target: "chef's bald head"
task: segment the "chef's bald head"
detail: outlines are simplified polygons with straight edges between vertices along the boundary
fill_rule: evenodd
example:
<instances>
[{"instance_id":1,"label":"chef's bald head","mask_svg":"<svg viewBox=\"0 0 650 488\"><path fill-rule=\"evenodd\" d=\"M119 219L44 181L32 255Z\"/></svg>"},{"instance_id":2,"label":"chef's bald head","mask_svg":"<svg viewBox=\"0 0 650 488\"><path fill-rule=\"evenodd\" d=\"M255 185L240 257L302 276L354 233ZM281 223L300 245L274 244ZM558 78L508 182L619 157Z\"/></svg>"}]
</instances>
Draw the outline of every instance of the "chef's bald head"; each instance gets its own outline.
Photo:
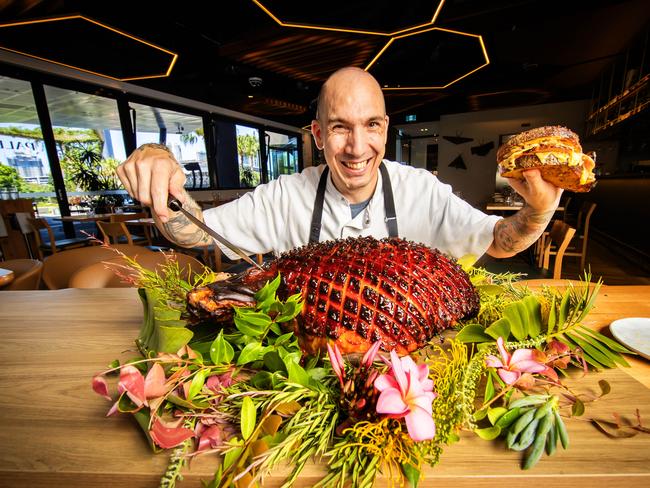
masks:
<instances>
[{"instance_id":1,"label":"chef's bald head","mask_svg":"<svg viewBox=\"0 0 650 488\"><path fill-rule=\"evenodd\" d=\"M347 92L352 87L358 88L362 87L374 96L378 97L383 108L383 115L385 115L385 103L383 93L379 84L373 76L367 72L357 67L345 67L334 72L326 81L321 88L317 101L316 119L322 122L321 117L325 115L326 109L332 99L336 97L337 92Z\"/></svg>"}]
</instances>

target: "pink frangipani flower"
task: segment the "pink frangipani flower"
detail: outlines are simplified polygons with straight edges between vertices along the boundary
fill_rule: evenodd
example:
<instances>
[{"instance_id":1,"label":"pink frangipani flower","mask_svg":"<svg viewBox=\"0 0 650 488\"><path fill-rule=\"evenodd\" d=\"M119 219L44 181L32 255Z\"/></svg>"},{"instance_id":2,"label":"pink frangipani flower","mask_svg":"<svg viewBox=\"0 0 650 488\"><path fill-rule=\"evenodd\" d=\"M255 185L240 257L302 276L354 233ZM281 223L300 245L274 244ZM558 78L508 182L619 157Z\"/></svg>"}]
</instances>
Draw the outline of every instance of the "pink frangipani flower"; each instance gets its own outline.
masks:
<instances>
[{"instance_id":1,"label":"pink frangipani flower","mask_svg":"<svg viewBox=\"0 0 650 488\"><path fill-rule=\"evenodd\" d=\"M400 358L393 349L390 354L391 358L391 369L388 374L379 375L374 383L375 388L381 392L377 402L376 411L394 418L404 418L409 435L414 441L431 440L435 435L435 425L432 415L432 402L436 395L433 391L433 381L428 378L428 366L424 364L417 365L410 356Z\"/></svg>"},{"instance_id":2,"label":"pink frangipani flower","mask_svg":"<svg viewBox=\"0 0 650 488\"><path fill-rule=\"evenodd\" d=\"M529 349L517 349L511 355L506 351L503 338L499 337L497 340L497 346L500 353L500 358L493 355L486 356L486 366L497 368L497 373L504 382L509 385L514 385L521 377L523 373L539 373L543 372L547 369L545 365L537 360L537 354L535 350Z\"/></svg>"}]
</instances>

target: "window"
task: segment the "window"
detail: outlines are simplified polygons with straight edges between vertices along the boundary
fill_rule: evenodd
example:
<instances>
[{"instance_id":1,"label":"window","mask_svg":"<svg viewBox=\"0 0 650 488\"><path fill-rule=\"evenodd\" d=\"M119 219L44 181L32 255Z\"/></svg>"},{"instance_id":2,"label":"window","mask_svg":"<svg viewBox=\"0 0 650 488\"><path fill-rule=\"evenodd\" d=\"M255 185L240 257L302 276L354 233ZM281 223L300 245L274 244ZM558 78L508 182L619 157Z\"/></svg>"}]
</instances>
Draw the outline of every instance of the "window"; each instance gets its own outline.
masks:
<instances>
[{"instance_id":1,"label":"window","mask_svg":"<svg viewBox=\"0 0 650 488\"><path fill-rule=\"evenodd\" d=\"M280 175L287 174L292 174L299 171L298 162L298 140L297 136L290 136L266 130L265 135L266 148L268 156L267 159L267 172L269 180L277 179Z\"/></svg>"},{"instance_id":2,"label":"window","mask_svg":"<svg viewBox=\"0 0 650 488\"><path fill-rule=\"evenodd\" d=\"M239 170L239 184L241 188L250 188L255 187L262 182L262 178L260 160L260 141L258 129L236 124L236 140Z\"/></svg>"},{"instance_id":3,"label":"window","mask_svg":"<svg viewBox=\"0 0 650 488\"><path fill-rule=\"evenodd\" d=\"M99 213L110 211L115 207L123 204L127 196L115 172L116 168L126 157L117 104L114 99L51 86L43 86L53 128L55 141L71 212L80 212L95 211Z\"/></svg>"},{"instance_id":4,"label":"window","mask_svg":"<svg viewBox=\"0 0 650 488\"><path fill-rule=\"evenodd\" d=\"M19 196L34 199L40 214L60 215L54 192L49 161L45 147L30 83L26 81L0 76L0 147L0 191L4 191L11 197Z\"/></svg>"},{"instance_id":5,"label":"window","mask_svg":"<svg viewBox=\"0 0 650 488\"><path fill-rule=\"evenodd\" d=\"M134 110L134 129L136 133L136 142L138 146L144 143L163 143L170 149L185 172L186 178L185 187L190 190L201 189L206 189L211 187L202 117L147 105L136 103L129 103L130 107Z\"/></svg>"}]
</instances>

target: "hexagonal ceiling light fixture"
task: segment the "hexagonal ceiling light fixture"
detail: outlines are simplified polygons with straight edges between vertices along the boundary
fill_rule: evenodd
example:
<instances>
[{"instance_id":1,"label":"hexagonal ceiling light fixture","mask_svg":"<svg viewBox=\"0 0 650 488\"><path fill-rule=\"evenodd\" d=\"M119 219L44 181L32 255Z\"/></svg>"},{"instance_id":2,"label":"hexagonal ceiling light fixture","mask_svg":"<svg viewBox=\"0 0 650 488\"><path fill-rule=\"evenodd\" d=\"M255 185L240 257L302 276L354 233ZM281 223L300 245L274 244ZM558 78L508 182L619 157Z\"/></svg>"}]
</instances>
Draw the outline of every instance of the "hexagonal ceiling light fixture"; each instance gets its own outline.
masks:
<instances>
[{"instance_id":1,"label":"hexagonal ceiling light fixture","mask_svg":"<svg viewBox=\"0 0 650 488\"><path fill-rule=\"evenodd\" d=\"M128 81L169 76L178 57L175 53L125 32L82 15L70 15L58 17L0 24L2 34L1 49L93 74L121 81Z\"/></svg>"},{"instance_id":2,"label":"hexagonal ceiling light fixture","mask_svg":"<svg viewBox=\"0 0 650 488\"><path fill-rule=\"evenodd\" d=\"M414 8L419 6L421 10L416 13L416 18L405 20L416 23L412 25L406 25L390 28L382 28L376 27L362 28L349 26L345 27L340 25L335 26L328 24L338 23L339 19L335 20L323 19L328 14L321 11L314 12L318 15L318 22L308 22L311 9L306 12L299 13L294 20L289 20L287 16L293 15L301 5L305 5L303 1L290 2L284 1L277 3L272 0L251 0L279 25L285 27L308 29L380 36L396 36L403 33L426 27L434 24L446 0L438 0L437 7L435 0L430 3L422 2L417 2ZM358 9L361 2L351 2L347 0L342 0L341 4L349 10L350 6ZM396 16L388 17L389 12L385 12L388 14L380 19L384 22L389 22L397 20ZM368 2L373 4L373 8L377 8L375 2ZM334 7L332 11L339 12ZM371 21L366 17L365 22ZM417 19L421 15L421 20Z\"/></svg>"},{"instance_id":3,"label":"hexagonal ceiling light fixture","mask_svg":"<svg viewBox=\"0 0 650 488\"><path fill-rule=\"evenodd\" d=\"M381 82L383 91L408 90L427 90L444 89L483 68L490 63L483 39L480 35L436 27L433 27L392 37L364 69L369 72L373 68L372 74ZM412 66L405 75L403 66ZM444 53L454 51L452 56ZM432 51L431 45L435 46Z\"/></svg>"}]
</instances>

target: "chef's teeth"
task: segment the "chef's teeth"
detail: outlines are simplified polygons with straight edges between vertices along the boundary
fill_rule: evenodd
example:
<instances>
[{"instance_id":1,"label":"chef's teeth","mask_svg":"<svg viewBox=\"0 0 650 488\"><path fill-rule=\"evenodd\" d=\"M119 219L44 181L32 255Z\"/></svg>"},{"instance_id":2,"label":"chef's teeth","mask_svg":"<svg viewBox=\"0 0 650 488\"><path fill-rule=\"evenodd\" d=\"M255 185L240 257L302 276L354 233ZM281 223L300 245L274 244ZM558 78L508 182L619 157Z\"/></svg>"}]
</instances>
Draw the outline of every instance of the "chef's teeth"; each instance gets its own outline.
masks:
<instances>
[{"instance_id":1,"label":"chef's teeth","mask_svg":"<svg viewBox=\"0 0 650 488\"><path fill-rule=\"evenodd\" d=\"M361 169L365 167L367 165L368 161L365 161L357 163L349 162L350 161L346 162L345 163L345 164L348 168L358 170L356 169Z\"/></svg>"}]
</instances>

